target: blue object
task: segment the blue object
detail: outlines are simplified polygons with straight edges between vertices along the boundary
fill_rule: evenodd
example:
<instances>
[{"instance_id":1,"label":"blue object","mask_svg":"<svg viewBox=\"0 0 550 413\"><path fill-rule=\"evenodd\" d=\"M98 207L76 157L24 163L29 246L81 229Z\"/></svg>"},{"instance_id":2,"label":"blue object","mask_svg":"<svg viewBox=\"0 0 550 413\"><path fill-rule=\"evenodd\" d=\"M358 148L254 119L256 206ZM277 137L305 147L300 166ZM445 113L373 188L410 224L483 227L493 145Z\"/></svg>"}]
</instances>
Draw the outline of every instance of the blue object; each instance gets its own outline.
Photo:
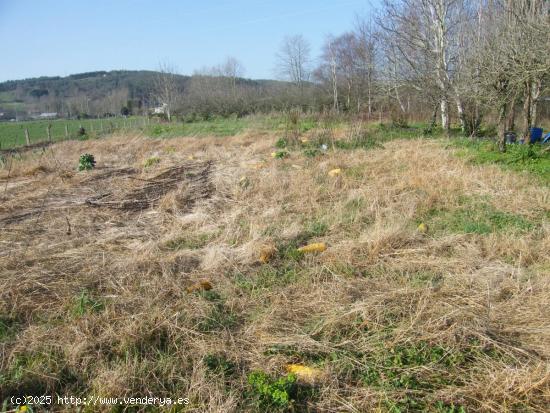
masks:
<instances>
[{"instance_id":1,"label":"blue object","mask_svg":"<svg viewBox=\"0 0 550 413\"><path fill-rule=\"evenodd\" d=\"M542 144L543 143L550 143L550 132L548 133L544 136Z\"/></svg>"},{"instance_id":2,"label":"blue object","mask_svg":"<svg viewBox=\"0 0 550 413\"><path fill-rule=\"evenodd\" d=\"M542 128L532 127L530 130L530 143L534 143L540 141L542 137L543 130Z\"/></svg>"}]
</instances>

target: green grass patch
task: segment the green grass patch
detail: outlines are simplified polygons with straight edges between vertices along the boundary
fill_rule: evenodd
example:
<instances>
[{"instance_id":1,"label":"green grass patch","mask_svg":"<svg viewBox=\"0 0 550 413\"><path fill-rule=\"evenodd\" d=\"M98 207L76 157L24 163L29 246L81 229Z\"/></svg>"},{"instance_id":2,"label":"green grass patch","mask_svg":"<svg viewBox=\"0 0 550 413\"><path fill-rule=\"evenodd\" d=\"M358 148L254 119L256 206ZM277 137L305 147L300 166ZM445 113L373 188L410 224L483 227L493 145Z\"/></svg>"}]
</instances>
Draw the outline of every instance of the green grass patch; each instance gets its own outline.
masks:
<instances>
[{"instance_id":1,"label":"green grass patch","mask_svg":"<svg viewBox=\"0 0 550 413\"><path fill-rule=\"evenodd\" d=\"M246 128L250 127L251 123L247 118L220 118L222 117L208 120L201 120L190 122L179 122L152 124L147 128L146 133L153 137L157 137L166 138L184 136L212 136L223 137L236 135L243 132Z\"/></svg>"},{"instance_id":2,"label":"green grass patch","mask_svg":"<svg viewBox=\"0 0 550 413\"><path fill-rule=\"evenodd\" d=\"M325 221L318 220L314 220L310 222L309 222L306 228L306 232L305 236L309 238L322 236L326 234L328 230L328 226Z\"/></svg>"},{"instance_id":3,"label":"green grass patch","mask_svg":"<svg viewBox=\"0 0 550 413\"><path fill-rule=\"evenodd\" d=\"M310 147L303 150L303 153L305 157L314 158L323 154L323 152L316 148Z\"/></svg>"},{"instance_id":4,"label":"green grass patch","mask_svg":"<svg viewBox=\"0 0 550 413\"><path fill-rule=\"evenodd\" d=\"M443 209L430 209L419 222L427 222L431 232L445 232L471 234L485 234L505 232L523 232L531 230L536 226L530 221L521 215L500 211L495 208L491 205L483 202L475 202L471 203L466 203L453 210Z\"/></svg>"},{"instance_id":5,"label":"green grass patch","mask_svg":"<svg viewBox=\"0 0 550 413\"><path fill-rule=\"evenodd\" d=\"M174 251L186 249L198 249L202 248L208 244L213 235L212 234L204 233L204 234L184 236L175 238L166 242L163 246L163 248L169 250Z\"/></svg>"},{"instance_id":6,"label":"green grass patch","mask_svg":"<svg viewBox=\"0 0 550 413\"><path fill-rule=\"evenodd\" d=\"M237 314L234 313L230 307L225 304L225 299L215 292L211 291L204 291L200 293L202 299L207 301L210 305L208 316L197 318L196 326L199 331L205 333L209 333L218 332L224 330L230 330L236 326L239 320Z\"/></svg>"},{"instance_id":7,"label":"green grass patch","mask_svg":"<svg viewBox=\"0 0 550 413\"><path fill-rule=\"evenodd\" d=\"M0 316L0 343L7 341L13 338L16 334L18 329L18 325L17 321L12 318Z\"/></svg>"},{"instance_id":8,"label":"green grass patch","mask_svg":"<svg viewBox=\"0 0 550 413\"><path fill-rule=\"evenodd\" d=\"M300 275L298 267L293 263L286 263L282 265L276 265L267 264L263 265L256 271L249 273L250 274L239 273L235 275L235 283L240 289L249 293L268 290L277 287L283 287L295 283Z\"/></svg>"},{"instance_id":9,"label":"green grass patch","mask_svg":"<svg viewBox=\"0 0 550 413\"><path fill-rule=\"evenodd\" d=\"M451 146L458 149L457 154L462 157L467 157L473 164L496 164L505 169L521 172L527 172L532 174L546 184L550 184L550 151L546 150L550 145L533 144L535 145L517 144L507 145L507 151L503 153L499 151L497 145L492 141L475 139L461 138L452 141Z\"/></svg>"},{"instance_id":10,"label":"green grass patch","mask_svg":"<svg viewBox=\"0 0 550 413\"><path fill-rule=\"evenodd\" d=\"M216 374L221 374L225 376L233 375L236 371L236 365L232 361L228 360L226 356L222 354L207 354L203 360L204 364L209 372Z\"/></svg>"},{"instance_id":11,"label":"green grass patch","mask_svg":"<svg viewBox=\"0 0 550 413\"><path fill-rule=\"evenodd\" d=\"M75 299L71 311L74 316L78 317L82 317L87 314L101 312L104 308L104 304L100 301L96 299L87 291L83 290Z\"/></svg>"},{"instance_id":12,"label":"green grass patch","mask_svg":"<svg viewBox=\"0 0 550 413\"><path fill-rule=\"evenodd\" d=\"M67 384L76 380L68 369L63 369L62 357L59 353L44 349L43 351L26 351L15 356L4 368L0 367L0 387L6 394L19 395L34 395L47 394L51 387L51 377L56 376L60 378L61 383Z\"/></svg>"},{"instance_id":13,"label":"green grass patch","mask_svg":"<svg viewBox=\"0 0 550 413\"><path fill-rule=\"evenodd\" d=\"M363 127L357 130L352 130L345 139L337 140L334 143L336 148L340 149L349 150L363 149L366 150L377 148L383 148L383 145L381 143L384 139L376 134Z\"/></svg>"}]
</instances>

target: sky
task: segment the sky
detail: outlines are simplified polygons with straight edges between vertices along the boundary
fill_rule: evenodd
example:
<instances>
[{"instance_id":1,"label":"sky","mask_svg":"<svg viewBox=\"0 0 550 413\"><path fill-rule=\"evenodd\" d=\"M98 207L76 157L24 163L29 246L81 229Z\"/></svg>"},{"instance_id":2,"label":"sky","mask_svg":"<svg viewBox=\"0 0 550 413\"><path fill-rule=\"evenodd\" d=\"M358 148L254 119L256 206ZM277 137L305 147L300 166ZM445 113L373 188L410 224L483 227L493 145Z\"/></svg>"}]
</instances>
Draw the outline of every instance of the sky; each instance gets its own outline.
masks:
<instances>
[{"instance_id":1,"label":"sky","mask_svg":"<svg viewBox=\"0 0 550 413\"><path fill-rule=\"evenodd\" d=\"M167 63L182 74L191 74L194 70L221 63L228 56L236 57L245 67L245 77L260 79L274 78L275 56L285 35L302 34L311 44L313 57L319 54L323 40L330 34L340 34L353 28L356 17L370 15L378 0L187 0L0 0L0 81L46 76L65 76L70 74L100 70L156 70L160 63Z\"/></svg>"}]
</instances>

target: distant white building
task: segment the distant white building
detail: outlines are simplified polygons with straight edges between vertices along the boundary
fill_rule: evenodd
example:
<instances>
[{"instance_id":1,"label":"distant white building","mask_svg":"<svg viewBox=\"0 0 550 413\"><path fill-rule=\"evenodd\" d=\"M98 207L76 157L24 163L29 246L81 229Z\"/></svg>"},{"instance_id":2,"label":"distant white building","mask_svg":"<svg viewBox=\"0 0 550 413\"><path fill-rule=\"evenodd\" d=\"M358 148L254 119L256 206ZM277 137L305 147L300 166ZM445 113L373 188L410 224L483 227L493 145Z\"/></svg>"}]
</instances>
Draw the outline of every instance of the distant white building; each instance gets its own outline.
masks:
<instances>
[{"instance_id":1,"label":"distant white building","mask_svg":"<svg viewBox=\"0 0 550 413\"><path fill-rule=\"evenodd\" d=\"M152 114L156 115L157 114L163 114L165 113L168 106L166 103L164 103L160 106L152 108Z\"/></svg>"},{"instance_id":2,"label":"distant white building","mask_svg":"<svg viewBox=\"0 0 550 413\"><path fill-rule=\"evenodd\" d=\"M58 113L56 112L44 112L34 117L37 119L54 119L58 117Z\"/></svg>"}]
</instances>

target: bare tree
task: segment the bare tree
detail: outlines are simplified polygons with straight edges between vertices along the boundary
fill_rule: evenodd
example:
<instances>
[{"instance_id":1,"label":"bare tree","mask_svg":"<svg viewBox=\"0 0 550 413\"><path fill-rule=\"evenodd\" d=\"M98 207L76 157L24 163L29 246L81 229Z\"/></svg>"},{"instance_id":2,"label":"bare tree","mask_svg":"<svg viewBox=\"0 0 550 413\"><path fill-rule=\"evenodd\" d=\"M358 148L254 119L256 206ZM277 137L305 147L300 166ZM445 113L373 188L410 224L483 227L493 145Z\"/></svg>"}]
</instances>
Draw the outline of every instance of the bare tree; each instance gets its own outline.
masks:
<instances>
[{"instance_id":1,"label":"bare tree","mask_svg":"<svg viewBox=\"0 0 550 413\"><path fill-rule=\"evenodd\" d=\"M369 119L373 110L373 100L376 82L378 60L378 39L371 20L357 18L355 33L356 39L355 48L357 72L359 81L359 86L362 98L366 98L367 108ZM357 110L359 111L363 102L358 99L357 106Z\"/></svg>"},{"instance_id":2,"label":"bare tree","mask_svg":"<svg viewBox=\"0 0 550 413\"><path fill-rule=\"evenodd\" d=\"M327 90L332 99L332 107L336 112L339 108L339 96L338 92L340 79L340 76L337 59L337 55L334 44L335 40L334 36L330 35L326 38L325 44L323 45L322 54L320 58L320 64L313 74L315 79L322 84L327 86Z\"/></svg>"},{"instance_id":3,"label":"bare tree","mask_svg":"<svg viewBox=\"0 0 550 413\"><path fill-rule=\"evenodd\" d=\"M439 107L442 126L447 131L450 126L450 102L455 101L460 120L463 122L463 107L461 98L456 87L456 79L455 75L459 69L458 53L460 49L458 42L461 25L467 23L469 16L466 12L470 10L466 0L400 0L392 2L385 0L383 15L377 20L385 35L385 39L395 53L397 58L393 65L407 65L414 80L414 86L419 90L428 91L435 86L438 92Z\"/></svg>"},{"instance_id":4,"label":"bare tree","mask_svg":"<svg viewBox=\"0 0 550 413\"><path fill-rule=\"evenodd\" d=\"M302 92L305 82L309 80L310 76L310 68L311 60L310 56L311 50L310 45L302 35L286 36L277 55L277 73L283 78L294 82Z\"/></svg>"},{"instance_id":5,"label":"bare tree","mask_svg":"<svg viewBox=\"0 0 550 413\"><path fill-rule=\"evenodd\" d=\"M237 89L236 84L237 78L244 76L245 70L244 65L237 59L231 56L230 56L219 66L219 70L222 76L226 77L229 81L231 85L231 90L234 98L236 95Z\"/></svg>"},{"instance_id":6,"label":"bare tree","mask_svg":"<svg viewBox=\"0 0 550 413\"><path fill-rule=\"evenodd\" d=\"M550 72L550 35L546 27L548 20L550 3L544 0L496 0L487 4L483 15L484 31L476 50L476 64L479 68L479 76L475 78L477 89L481 92L479 98L486 106L496 108L500 151L506 151L505 132L514 124L516 102L523 97L524 120L523 125L523 137L528 137L530 127L536 123L537 103Z\"/></svg>"},{"instance_id":7,"label":"bare tree","mask_svg":"<svg viewBox=\"0 0 550 413\"><path fill-rule=\"evenodd\" d=\"M159 63L158 73L155 77L153 83L153 95L155 101L164 107L165 113L168 121L171 121L172 114L180 95L180 89L177 77L177 73L173 66L165 62L160 64Z\"/></svg>"}]
</instances>

